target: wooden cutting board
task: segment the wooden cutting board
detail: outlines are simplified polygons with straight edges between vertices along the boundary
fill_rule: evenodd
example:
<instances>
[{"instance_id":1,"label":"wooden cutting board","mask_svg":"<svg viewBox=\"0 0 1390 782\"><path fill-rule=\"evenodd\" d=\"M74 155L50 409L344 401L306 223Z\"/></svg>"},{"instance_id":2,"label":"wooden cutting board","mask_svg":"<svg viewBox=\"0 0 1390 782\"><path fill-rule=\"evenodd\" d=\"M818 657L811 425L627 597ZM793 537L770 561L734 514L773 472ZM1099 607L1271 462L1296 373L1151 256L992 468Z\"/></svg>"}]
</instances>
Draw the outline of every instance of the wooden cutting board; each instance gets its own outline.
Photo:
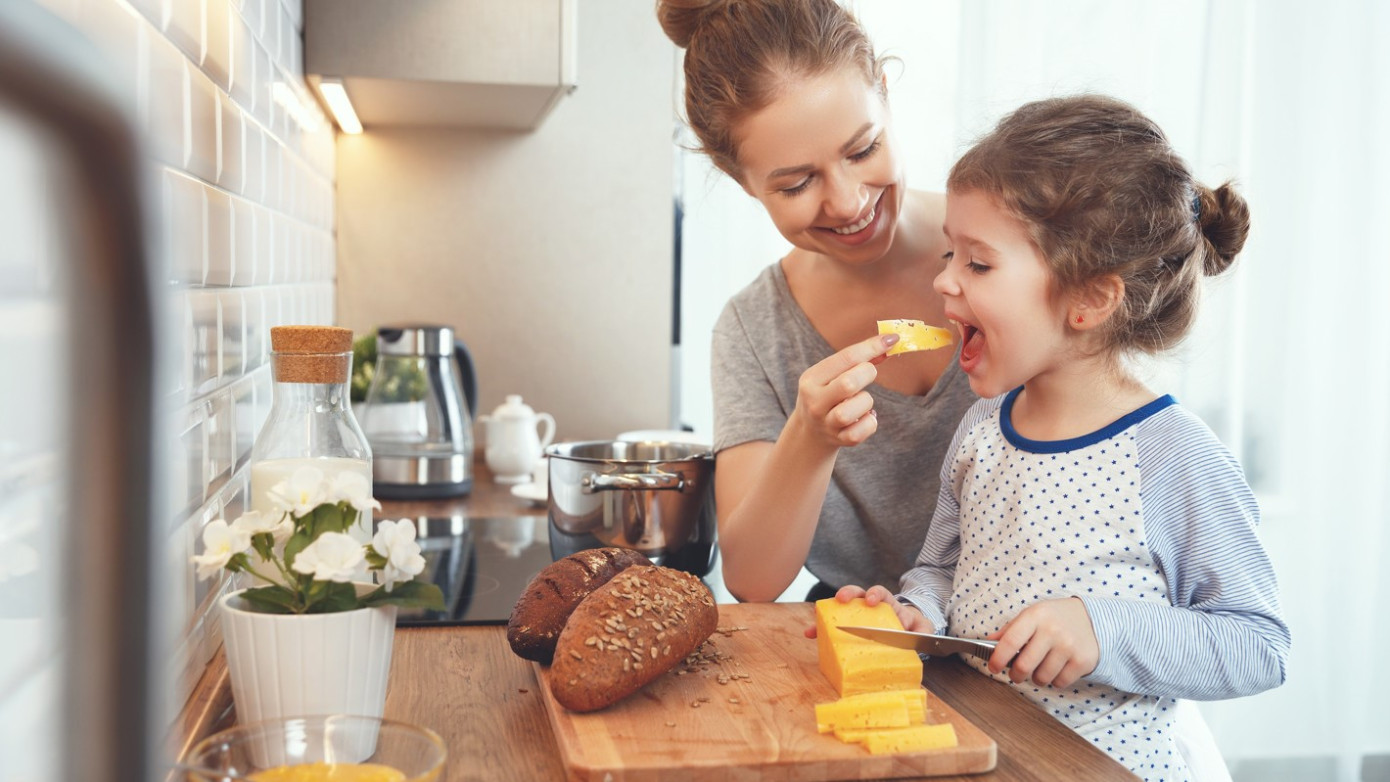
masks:
<instances>
[{"instance_id":1,"label":"wooden cutting board","mask_svg":"<svg viewBox=\"0 0 1390 782\"><path fill-rule=\"evenodd\" d=\"M569 711L552 699L546 679L548 667L535 666L546 708L570 779L603 781L772 779L790 780L880 779L976 773L993 770L996 760L996 742L931 693L928 699L928 723L952 722L960 744L956 748L894 755L871 755L865 749L817 732L813 705L837 699L836 692L819 670L815 640L804 638L804 630L815 622L811 604L720 604L719 630L708 640L717 659L681 676L672 670L630 697L601 711L584 714Z\"/></svg>"}]
</instances>

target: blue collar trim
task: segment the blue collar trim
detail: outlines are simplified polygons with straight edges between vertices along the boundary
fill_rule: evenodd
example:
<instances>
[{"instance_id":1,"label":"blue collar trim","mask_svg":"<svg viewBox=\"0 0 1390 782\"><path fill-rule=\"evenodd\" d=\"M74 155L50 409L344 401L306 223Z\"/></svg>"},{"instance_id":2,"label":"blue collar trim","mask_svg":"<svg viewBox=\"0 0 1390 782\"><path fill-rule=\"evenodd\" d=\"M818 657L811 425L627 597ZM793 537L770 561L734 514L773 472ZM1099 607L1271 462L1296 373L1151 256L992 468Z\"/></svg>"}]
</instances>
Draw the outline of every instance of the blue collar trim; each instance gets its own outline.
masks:
<instances>
[{"instance_id":1,"label":"blue collar trim","mask_svg":"<svg viewBox=\"0 0 1390 782\"><path fill-rule=\"evenodd\" d=\"M1034 440L1024 437L1017 432L1012 423L1012 408L1022 386L1007 393L1000 410L1000 425L1005 438L1011 445L1028 452L1044 454L1061 453L1079 449L1108 439L1164 409L1178 403L1171 394L1166 394L1125 415L1119 419L1092 433L1069 439L1050 441Z\"/></svg>"}]
</instances>

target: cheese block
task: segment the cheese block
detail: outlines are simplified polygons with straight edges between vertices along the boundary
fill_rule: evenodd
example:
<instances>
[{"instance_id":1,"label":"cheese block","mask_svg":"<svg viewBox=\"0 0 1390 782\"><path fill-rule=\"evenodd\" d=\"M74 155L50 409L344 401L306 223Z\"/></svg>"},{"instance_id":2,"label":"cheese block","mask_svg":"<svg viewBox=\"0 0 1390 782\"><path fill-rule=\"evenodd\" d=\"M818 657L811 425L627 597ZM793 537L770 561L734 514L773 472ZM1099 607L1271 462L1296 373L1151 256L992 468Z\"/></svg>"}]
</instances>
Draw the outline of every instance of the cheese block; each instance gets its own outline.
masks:
<instances>
[{"instance_id":1,"label":"cheese block","mask_svg":"<svg viewBox=\"0 0 1390 782\"><path fill-rule=\"evenodd\" d=\"M953 726L950 722L941 724L917 725L901 728L894 728L866 731L861 743L871 754L884 754L950 748L958 745L958 740Z\"/></svg>"},{"instance_id":2,"label":"cheese block","mask_svg":"<svg viewBox=\"0 0 1390 782\"><path fill-rule=\"evenodd\" d=\"M815 705L815 715L819 733L833 733L843 741L858 741L842 737L842 732L866 728L899 727L925 723L926 707L926 690L920 687L914 690L898 690L864 693L821 704Z\"/></svg>"},{"instance_id":3,"label":"cheese block","mask_svg":"<svg viewBox=\"0 0 1390 782\"><path fill-rule=\"evenodd\" d=\"M857 625L902 630L902 626L891 605L882 602L870 608L861 597L844 604L832 597L815 603L819 668L842 698L861 693L889 690L904 690L921 688L922 664L916 652L897 648L854 636L837 629L841 625Z\"/></svg>"},{"instance_id":4,"label":"cheese block","mask_svg":"<svg viewBox=\"0 0 1390 782\"><path fill-rule=\"evenodd\" d=\"M943 328L926 325L923 321L910 319L877 320L878 334L897 333L901 339L886 352L890 356L908 352L935 349L953 344L953 339L950 330Z\"/></svg>"}]
</instances>

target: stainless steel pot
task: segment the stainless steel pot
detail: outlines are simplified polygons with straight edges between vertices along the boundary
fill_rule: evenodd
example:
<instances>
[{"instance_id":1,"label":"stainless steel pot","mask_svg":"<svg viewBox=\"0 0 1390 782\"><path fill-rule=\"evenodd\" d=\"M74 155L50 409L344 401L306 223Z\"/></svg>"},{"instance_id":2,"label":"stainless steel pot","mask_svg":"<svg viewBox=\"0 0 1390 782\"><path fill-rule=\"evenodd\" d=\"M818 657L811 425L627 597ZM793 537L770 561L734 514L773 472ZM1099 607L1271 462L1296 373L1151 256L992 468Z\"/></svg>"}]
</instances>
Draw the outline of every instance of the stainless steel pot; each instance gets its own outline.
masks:
<instances>
[{"instance_id":1,"label":"stainless steel pot","mask_svg":"<svg viewBox=\"0 0 1390 782\"><path fill-rule=\"evenodd\" d=\"M586 549L611 546L636 550L659 564L703 576L711 570L716 554L716 522L713 493L714 457L708 446L660 441L591 441L552 445L548 450L550 548L555 559Z\"/></svg>"}]
</instances>

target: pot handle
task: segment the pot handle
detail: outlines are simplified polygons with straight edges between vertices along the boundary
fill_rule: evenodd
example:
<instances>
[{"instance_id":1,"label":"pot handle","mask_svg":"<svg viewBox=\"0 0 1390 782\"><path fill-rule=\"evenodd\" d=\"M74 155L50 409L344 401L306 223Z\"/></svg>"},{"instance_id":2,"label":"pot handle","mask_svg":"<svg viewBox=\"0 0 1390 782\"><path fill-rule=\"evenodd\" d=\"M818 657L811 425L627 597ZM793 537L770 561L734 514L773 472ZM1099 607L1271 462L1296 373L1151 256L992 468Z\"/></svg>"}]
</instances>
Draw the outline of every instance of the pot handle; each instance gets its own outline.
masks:
<instances>
[{"instance_id":1,"label":"pot handle","mask_svg":"<svg viewBox=\"0 0 1390 782\"><path fill-rule=\"evenodd\" d=\"M659 472L624 474L602 474L590 472L584 474L581 479L581 494L591 494L603 491L632 490L666 490L683 491L685 482L679 474Z\"/></svg>"}]
</instances>

